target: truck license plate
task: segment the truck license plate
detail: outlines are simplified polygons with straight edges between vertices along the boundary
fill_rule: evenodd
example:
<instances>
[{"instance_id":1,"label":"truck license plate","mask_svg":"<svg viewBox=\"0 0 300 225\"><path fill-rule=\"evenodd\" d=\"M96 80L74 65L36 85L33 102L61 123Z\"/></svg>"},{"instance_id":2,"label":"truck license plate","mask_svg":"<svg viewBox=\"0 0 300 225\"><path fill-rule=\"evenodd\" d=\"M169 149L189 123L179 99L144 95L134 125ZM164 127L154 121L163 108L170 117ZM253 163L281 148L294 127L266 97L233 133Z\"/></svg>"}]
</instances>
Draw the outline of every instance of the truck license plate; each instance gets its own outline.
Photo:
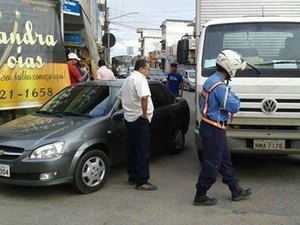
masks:
<instances>
[{"instance_id":1,"label":"truck license plate","mask_svg":"<svg viewBox=\"0 0 300 225\"><path fill-rule=\"evenodd\" d=\"M10 166L8 165L0 164L0 176L9 177L10 177Z\"/></svg>"},{"instance_id":2,"label":"truck license plate","mask_svg":"<svg viewBox=\"0 0 300 225\"><path fill-rule=\"evenodd\" d=\"M256 150L284 150L285 148L285 140L276 140L258 139L254 139L253 146L254 144L253 148Z\"/></svg>"}]
</instances>

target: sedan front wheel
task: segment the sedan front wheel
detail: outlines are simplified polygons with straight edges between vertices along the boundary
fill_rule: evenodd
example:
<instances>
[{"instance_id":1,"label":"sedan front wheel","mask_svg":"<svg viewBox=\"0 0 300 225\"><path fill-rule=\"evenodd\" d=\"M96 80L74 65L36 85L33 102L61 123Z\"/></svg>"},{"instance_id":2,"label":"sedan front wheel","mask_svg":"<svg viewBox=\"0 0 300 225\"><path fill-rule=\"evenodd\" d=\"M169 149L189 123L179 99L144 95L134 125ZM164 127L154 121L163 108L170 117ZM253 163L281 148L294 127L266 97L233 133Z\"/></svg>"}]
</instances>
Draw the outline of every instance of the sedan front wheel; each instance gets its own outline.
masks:
<instances>
[{"instance_id":1,"label":"sedan front wheel","mask_svg":"<svg viewBox=\"0 0 300 225\"><path fill-rule=\"evenodd\" d=\"M79 160L75 171L73 185L76 190L80 192L85 194L94 192L99 190L103 186L107 179L109 171L109 161L107 155L103 151L97 150L91 150L84 154Z\"/></svg>"}]
</instances>

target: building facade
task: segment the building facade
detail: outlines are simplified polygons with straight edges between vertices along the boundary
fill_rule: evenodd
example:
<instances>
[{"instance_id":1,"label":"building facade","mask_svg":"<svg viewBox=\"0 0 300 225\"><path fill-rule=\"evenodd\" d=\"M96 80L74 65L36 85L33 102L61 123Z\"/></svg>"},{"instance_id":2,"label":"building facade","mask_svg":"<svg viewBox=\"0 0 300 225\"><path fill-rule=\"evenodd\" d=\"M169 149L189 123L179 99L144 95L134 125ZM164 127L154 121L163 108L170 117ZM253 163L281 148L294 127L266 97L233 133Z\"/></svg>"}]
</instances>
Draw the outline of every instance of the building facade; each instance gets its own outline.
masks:
<instances>
[{"instance_id":1,"label":"building facade","mask_svg":"<svg viewBox=\"0 0 300 225\"><path fill-rule=\"evenodd\" d=\"M156 50L159 50L160 48L159 44L162 37L161 29L143 28L138 28L137 31L138 34L140 34L140 38L137 40L141 43L141 47L139 49L141 57L145 57L145 58L149 59L149 53Z\"/></svg>"},{"instance_id":2,"label":"building facade","mask_svg":"<svg viewBox=\"0 0 300 225\"><path fill-rule=\"evenodd\" d=\"M101 29L99 5L99 0L70 0L68 1L64 1L63 20L63 31L65 43L66 53L70 52L74 52L80 56L86 58L90 64L92 75L96 74L97 66L97 62L99 58L97 42L101 39ZM66 10L66 9L70 3L70 10Z\"/></svg>"},{"instance_id":3,"label":"building facade","mask_svg":"<svg viewBox=\"0 0 300 225\"><path fill-rule=\"evenodd\" d=\"M180 20L168 19L164 21L160 27L162 31L161 50L161 66L165 72L168 72L170 68L170 63L176 62L177 60L176 56L177 50L177 43L185 34L192 36L194 35L194 30L193 21L189 20Z\"/></svg>"}]
</instances>

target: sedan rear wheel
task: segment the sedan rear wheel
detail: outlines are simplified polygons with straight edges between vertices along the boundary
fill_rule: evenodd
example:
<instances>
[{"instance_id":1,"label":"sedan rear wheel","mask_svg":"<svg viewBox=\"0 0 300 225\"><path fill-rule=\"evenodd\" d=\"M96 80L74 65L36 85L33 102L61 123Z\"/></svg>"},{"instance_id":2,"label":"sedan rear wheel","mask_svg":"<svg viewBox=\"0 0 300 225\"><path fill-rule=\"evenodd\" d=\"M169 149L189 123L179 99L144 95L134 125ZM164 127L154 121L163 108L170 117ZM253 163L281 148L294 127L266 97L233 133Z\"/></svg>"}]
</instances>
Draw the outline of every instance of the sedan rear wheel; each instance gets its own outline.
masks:
<instances>
[{"instance_id":1,"label":"sedan rear wheel","mask_svg":"<svg viewBox=\"0 0 300 225\"><path fill-rule=\"evenodd\" d=\"M99 150L91 150L84 154L79 160L75 171L73 185L76 190L80 192L85 194L94 192L98 190L103 186L107 179L109 171L109 161L107 155L103 152Z\"/></svg>"},{"instance_id":2,"label":"sedan rear wheel","mask_svg":"<svg viewBox=\"0 0 300 225\"><path fill-rule=\"evenodd\" d=\"M183 131L179 128L178 128L174 130L171 136L170 150L172 154L176 154L182 151L185 143L185 136Z\"/></svg>"}]
</instances>

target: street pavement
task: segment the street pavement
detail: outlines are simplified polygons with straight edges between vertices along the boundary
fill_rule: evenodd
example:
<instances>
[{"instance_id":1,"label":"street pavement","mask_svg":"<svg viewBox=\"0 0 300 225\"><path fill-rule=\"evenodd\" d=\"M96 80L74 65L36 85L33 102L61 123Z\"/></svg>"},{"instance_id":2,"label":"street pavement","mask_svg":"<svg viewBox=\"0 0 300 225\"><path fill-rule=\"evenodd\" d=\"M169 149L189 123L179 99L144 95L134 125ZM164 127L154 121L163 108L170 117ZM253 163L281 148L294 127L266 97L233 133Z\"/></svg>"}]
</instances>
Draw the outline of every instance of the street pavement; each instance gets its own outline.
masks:
<instances>
[{"instance_id":1,"label":"street pavement","mask_svg":"<svg viewBox=\"0 0 300 225\"><path fill-rule=\"evenodd\" d=\"M4 185L0 185L0 225L42 225L57 225L61 224L70 225L140 225L144 224L157 225L266 225L300 225L300 157L242 156L234 155L233 160L234 167L242 187L252 187L254 193L249 200L238 202L231 202L229 189L222 183L222 177L220 176L209 192L209 196L218 198L218 205L210 207L192 206L195 190L195 185L200 169L200 165L197 159L193 132L194 126L194 92L185 92L184 94L188 101L191 109L191 122L189 131L186 137L186 146L182 153L175 155L163 153L152 157L150 164L151 177L150 182L158 186L158 190L151 192L138 191L126 183L127 179L125 162L113 167L109 179L102 189L95 193L84 195L76 193L69 185L53 187L23 187Z\"/></svg>"}]
</instances>

